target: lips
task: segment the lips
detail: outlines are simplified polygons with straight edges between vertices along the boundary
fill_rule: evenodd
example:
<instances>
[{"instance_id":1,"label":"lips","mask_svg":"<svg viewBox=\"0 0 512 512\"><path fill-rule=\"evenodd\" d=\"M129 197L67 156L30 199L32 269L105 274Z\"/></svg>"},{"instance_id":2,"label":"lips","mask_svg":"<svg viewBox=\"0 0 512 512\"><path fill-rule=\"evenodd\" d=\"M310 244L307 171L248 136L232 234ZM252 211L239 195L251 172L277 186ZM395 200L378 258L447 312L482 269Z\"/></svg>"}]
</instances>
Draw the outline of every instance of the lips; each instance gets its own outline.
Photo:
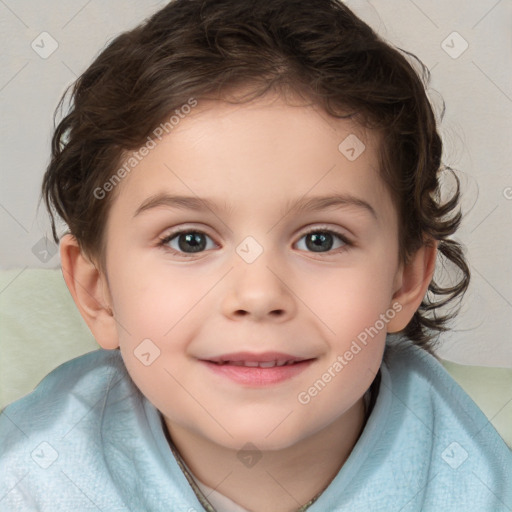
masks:
<instances>
[{"instance_id":1,"label":"lips","mask_svg":"<svg viewBox=\"0 0 512 512\"><path fill-rule=\"evenodd\" d=\"M313 364L316 358L307 358L289 354L270 352L257 354L244 352L245 353L228 354L199 360L202 365L217 378L226 379L246 388L262 388L277 385L298 376Z\"/></svg>"}]
</instances>

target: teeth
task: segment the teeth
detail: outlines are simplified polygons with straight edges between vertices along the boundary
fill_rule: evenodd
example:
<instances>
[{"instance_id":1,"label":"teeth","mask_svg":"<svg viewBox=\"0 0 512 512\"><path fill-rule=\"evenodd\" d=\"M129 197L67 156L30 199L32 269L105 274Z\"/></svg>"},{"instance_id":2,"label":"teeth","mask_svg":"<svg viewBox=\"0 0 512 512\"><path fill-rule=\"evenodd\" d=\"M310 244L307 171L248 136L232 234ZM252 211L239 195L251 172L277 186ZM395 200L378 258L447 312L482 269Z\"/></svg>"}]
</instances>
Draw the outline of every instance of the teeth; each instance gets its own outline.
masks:
<instances>
[{"instance_id":1,"label":"teeth","mask_svg":"<svg viewBox=\"0 0 512 512\"><path fill-rule=\"evenodd\" d=\"M269 361L267 362L261 362L257 365L260 367L264 368L268 368L276 366L277 362L278 361Z\"/></svg>"},{"instance_id":2,"label":"teeth","mask_svg":"<svg viewBox=\"0 0 512 512\"><path fill-rule=\"evenodd\" d=\"M267 368L271 368L277 366L279 367L287 365L291 365L295 363L294 361L279 361L276 360L272 361L263 362L251 361L223 361L216 364L224 365L227 364L235 366L256 367Z\"/></svg>"}]
</instances>

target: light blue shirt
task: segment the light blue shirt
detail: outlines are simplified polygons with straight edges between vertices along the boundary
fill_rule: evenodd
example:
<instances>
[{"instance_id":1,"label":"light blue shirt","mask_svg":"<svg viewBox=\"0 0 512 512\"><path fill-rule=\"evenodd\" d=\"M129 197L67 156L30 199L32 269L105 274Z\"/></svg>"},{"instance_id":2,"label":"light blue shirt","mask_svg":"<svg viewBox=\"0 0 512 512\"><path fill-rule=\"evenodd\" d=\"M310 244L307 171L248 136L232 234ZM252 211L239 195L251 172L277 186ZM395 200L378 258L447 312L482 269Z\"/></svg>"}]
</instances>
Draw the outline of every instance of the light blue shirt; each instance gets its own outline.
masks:
<instances>
[{"instance_id":1,"label":"light blue shirt","mask_svg":"<svg viewBox=\"0 0 512 512\"><path fill-rule=\"evenodd\" d=\"M176 461L167 442L160 413L140 392L127 373L119 351L99 349L67 362L50 373L33 392L6 407L0 416L0 511L26 511L59 512L81 511L200 512L203 508ZM434 357L406 341L403 345L387 346L381 368L381 380L378 397L364 430L349 457L335 478L308 511L313 512L345 511L354 512L452 512L503 512L512 510L512 453L483 413Z\"/></svg>"}]
</instances>

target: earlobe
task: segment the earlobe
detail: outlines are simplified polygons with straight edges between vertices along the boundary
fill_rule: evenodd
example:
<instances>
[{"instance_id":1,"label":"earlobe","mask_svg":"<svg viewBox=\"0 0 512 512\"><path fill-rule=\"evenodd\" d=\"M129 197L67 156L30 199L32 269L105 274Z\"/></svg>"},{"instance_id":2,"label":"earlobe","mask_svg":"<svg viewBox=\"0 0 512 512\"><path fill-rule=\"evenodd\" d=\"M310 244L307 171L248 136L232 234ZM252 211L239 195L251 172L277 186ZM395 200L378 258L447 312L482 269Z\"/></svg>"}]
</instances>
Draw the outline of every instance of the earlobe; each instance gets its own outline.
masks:
<instances>
[{"instance_id":1,"label":"earlobe","mask_svg":"<svg viewBox=\"0 0 512 512\"><path fill-rule=\"evenodd\" d=\"M397 277L398 286L392 298L392 304L400 304L400 309L397 307L393 308L398 311L394 318L388 322L388 333L394 333L402 331L407 325L419 307L426 294L434 273L437 254L437 241L431 240L420 248L411 258L408 263L402 266Z\"/></svg>"},{"instance_id":2,"label":"earlobe","mask_svg":"<svg viewBox=\"0 0 512 512\"><path fill-rule=\"evenodd\" d=\"M112 311L106 278L97 268L82 252L74 236L67 234L62 237L60 244L60 252L63 277L77 307L99 345L105 349L114 349L119 346L115 320Z\"/></svg>"}]
</instances>

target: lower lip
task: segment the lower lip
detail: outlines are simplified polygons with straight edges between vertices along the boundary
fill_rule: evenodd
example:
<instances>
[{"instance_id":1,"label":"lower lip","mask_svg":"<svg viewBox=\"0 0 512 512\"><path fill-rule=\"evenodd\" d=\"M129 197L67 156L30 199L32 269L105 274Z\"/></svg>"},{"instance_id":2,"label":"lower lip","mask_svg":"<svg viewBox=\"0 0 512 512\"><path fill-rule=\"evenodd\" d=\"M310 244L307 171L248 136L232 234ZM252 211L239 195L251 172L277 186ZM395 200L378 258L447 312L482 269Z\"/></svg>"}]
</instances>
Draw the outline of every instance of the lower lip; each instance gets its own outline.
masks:
<instances>
[{"instance_id":1,"label":"lower lip","mask_svg":"<svg viewBox=\"0 0 512 512\"><path fill-rule=\"evenodd\" d=\"M268 368L239 366L226 364L221 365L208 361L201 360L200 362L207 366L209 369L217 374L228 378L240 384L251 386L267 386L279 383L289 379L305 371L314 360L312 359L299 362L292 365L276 366Z\"/></svg>"}]
</instances>

